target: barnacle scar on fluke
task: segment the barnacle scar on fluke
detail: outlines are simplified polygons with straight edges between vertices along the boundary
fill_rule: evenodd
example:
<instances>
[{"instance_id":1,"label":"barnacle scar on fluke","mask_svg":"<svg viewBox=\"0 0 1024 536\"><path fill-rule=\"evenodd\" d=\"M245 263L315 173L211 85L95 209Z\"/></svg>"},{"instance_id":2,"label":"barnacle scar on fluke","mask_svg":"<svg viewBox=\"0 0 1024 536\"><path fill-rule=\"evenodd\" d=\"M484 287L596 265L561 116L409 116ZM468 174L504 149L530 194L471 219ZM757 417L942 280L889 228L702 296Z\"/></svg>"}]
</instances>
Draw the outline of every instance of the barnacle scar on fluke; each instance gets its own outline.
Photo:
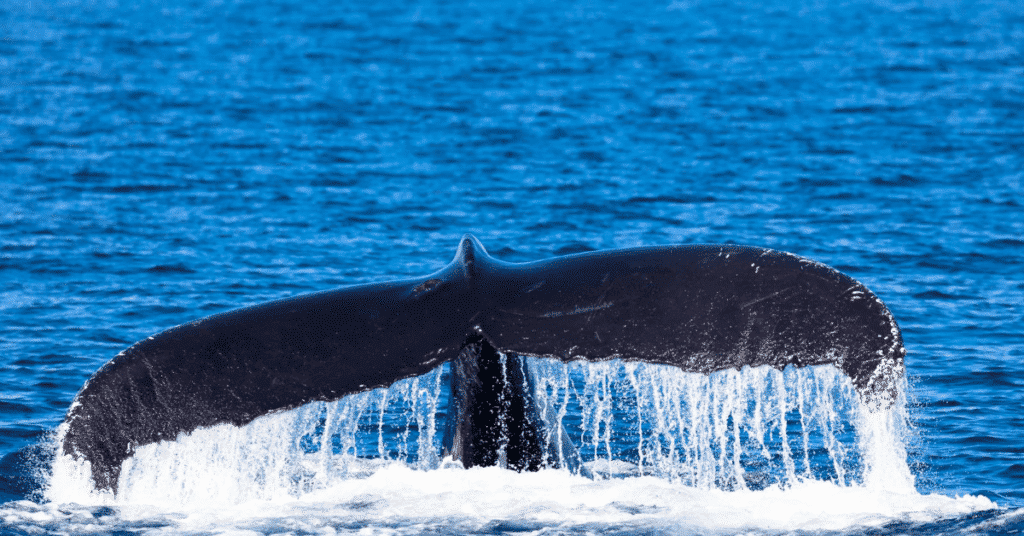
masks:
<instances>
[{"instance_id":1,"label":"barnacle scar on fluke","mask_svg":"<svg viewBox=\"0 0 1024 536\"><path fill-rule=\"evenodd\" d=\"M905 354L899 328L885 305L863 285L836 270L791 254L762 248L726 245L659 246L590 252L523 263L507 263L490 257L476 238L465 235L452 262L437 273L414 279L348 287L280 300L219 314L175 327L133 345L100 368L79 392L65 419L63 453L90 463L95 488L116 491L121 465L138 447L223 422L241 426L269 412L297 407L312 401L329 401L426 373L446 361L452 361L452 397L443 450L467 466L500 464L515 470L534 470L552 461L543 459L545 430L526 384L526 356L595 361L615 359L672 365L690 372L706 373L745 366L835 365L849 377L869 409L887 408L895 401Z\"/></svg>"}]
</instances>

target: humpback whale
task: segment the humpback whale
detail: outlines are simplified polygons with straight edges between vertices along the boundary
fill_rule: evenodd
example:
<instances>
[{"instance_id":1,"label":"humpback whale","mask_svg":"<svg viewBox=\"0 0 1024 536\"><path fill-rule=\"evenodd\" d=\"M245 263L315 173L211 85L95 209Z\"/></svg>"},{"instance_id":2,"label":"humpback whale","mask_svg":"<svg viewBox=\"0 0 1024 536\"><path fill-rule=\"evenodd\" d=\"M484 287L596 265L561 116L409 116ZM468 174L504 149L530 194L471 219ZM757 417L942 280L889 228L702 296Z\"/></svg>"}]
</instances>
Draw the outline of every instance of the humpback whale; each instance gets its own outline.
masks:
<instances>
[{"instance_id":1,"label":"humpback whale","mask_svg":"<svg viewBox=\"0 0 1024 536\"><path fill-rule=\"evenodd\" d=\"M592 361L618 359L670 365L698 374L746 366L799 367L832 363L849 377L863 402L873 411L893 404L904 368L905 351L897 323L883 302L859 282L827 266L789 253L748 246L724 245L656 246L582 253L523 263L507 263L491 257L475 237L464 236L453 261L438 272L418 278L353 286L293 297L222 313L177 326L132 345L101 367L79 391L64 419L63 454L90 464L94 488L116 492L121 466L139 447L223 422L241 426L266 413L294 408L313 401L331 401L425 373L450 361L452 393L443 443L444 453L468 466L499 465L516 470L535 470L553 463L545 457L543 423L532 400L526 357Z\"/></svg>"}]
</instances>

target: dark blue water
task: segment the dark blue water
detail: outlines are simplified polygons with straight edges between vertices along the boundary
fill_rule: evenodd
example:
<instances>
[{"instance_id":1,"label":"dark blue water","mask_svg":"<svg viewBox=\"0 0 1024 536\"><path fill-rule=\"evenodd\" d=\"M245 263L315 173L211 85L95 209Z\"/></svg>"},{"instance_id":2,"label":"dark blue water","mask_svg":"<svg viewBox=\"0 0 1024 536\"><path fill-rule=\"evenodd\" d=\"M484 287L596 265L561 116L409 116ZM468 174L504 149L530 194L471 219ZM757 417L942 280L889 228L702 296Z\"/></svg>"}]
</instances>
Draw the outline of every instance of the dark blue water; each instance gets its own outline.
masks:
<instances>
[{"instance_id":1,"label":"dark blue water","mask_svg":"<svg viewBox=\"0 0 1024 536\"><path fill-rule=\"evenodd\" d=\"M863 282L885 301L903 327L915 430L909 456L921 492L985 495L1010 512L1024 506L1024 85L1024 4L1011 1L704 1L619 3L187 1L135 2L7 0L0 13L0 456L37 442L60 422L75 393L99 366L135 340L197 317L303 292L428 273L449 262L460 235L473 231L496 257L515 262L595 249L673 243L740 243L787 250L829 264ZM1021 524L991 515L932 526L892 526L893 532L1015 531ZM25 498L31 487L4 470L0 501Z\"/></svg>"}]
</instances>

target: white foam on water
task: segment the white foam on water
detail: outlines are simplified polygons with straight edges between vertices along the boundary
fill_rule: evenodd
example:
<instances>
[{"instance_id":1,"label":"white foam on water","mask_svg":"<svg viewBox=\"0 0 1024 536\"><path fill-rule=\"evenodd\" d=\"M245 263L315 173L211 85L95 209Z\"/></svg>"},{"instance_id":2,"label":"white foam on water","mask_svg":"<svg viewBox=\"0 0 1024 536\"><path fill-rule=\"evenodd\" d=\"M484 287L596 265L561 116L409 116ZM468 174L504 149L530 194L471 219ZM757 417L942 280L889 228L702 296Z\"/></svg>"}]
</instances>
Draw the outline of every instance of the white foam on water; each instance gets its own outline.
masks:
<instances>
[{"instance_id":1,"label":"white foam on water","mask_svg":"<svg viewBox=\"0 0 1024 536\"><path fill-rule=\"evenodd\" d=\"M516 473L495 467L463 469L460 464L438 459L447 391L441 370L379 390L264 416L243 427L221 425L183 434L175 441L143 446L122 467L117 495L92 491L87 464L58 455L47 495L50 504L4 510L3 515L25 516L24 523L55 523L69 527L122 526L150 533L199 532L220 533L297 531L318 534L361 532L411 533L444 526L459 534L507 524L519 531L568 532L582 527L599 531L612 527L681 532L755 532L842 530L897 521L926 522L997 507L986 498L919 495L906 462L907 411L902 399L892 409L871 412L862 407L848 379L831 366L779 371L767 368L722 371L709 376L684 373L675 368L616 361L594 364L529 360L537 406L552 435L547 444L572 441L593 479L552 467L533 473ZM96 517L95 506L108 505L117 513Z\"/></svg>"},{"instance_id":2,"label":"white foam on water","mask_svg":"<svg viewBox=\"0 0 1024 536\"><path fill-rule=\"evenodd\" d=\"M317 534L360 532L416 533L430 527L444 527L454 533L471 533L496 524L515 525L520 531L569 532L580 527L648 530L671 528L674 533L711 533L845 530L860 527L876 527L892 521L926 522L995 507L987 499L976 497L955 498L876 489L809 480L783 488L775 485L760 491L704 489L681 485L653 476L593 480L561 470L548 470L535 473L515 473L494 467L465 470L454 466L422 471L397 462L381 466L366 477L341 480L298 498L261 499L237 503L169 507L121 502L117 507L117 516L108 523L140 528L150 533L233 533L250 530L257 533L301 531ZM71 531L104 522L95 520L89 508L65 504L59 512L34 511L35 521L52 521L54 516Z\"/></svg>"}]
</instances>

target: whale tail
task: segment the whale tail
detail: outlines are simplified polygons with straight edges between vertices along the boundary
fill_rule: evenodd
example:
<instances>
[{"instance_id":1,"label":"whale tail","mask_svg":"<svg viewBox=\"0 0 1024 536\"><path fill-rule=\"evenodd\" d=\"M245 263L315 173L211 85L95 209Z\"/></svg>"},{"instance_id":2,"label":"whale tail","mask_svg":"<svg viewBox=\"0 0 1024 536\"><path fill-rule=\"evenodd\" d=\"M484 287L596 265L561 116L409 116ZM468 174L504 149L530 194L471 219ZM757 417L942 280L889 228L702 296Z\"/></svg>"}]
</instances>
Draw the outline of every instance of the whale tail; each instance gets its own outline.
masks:
<instances>
[{"instance_id":1,"label":"whale tail","mask_svg":"<svg viewBox=\"0 0 1024 536\"><path fill-rule=\"evenodd\" d=\"M905 354L899 328L885 305L862 284L824 265L786 253L759 248L727 245L664 246L584 253L520 264L506 263L490 257L475 237L465 236L452 263L436 273L413 279L349 287L280 300L219 314L175 327L131 346L99 369L79 392L65 419L64 454L90 462L96 488L116 491L121 464L141 446L221 423L243 425L268 412L297 407L312 401L331 401L425 373L445 362L453 363L452 405L444 441L445 451L469 465L502 465L529 471L552 463L544 458L542 420L531 400L524 355L572 361L618 359L666 364L699 374L740 367L834 364L848 376L869 408L887 407L895 400Z\"/></svg>"}]
</instances>

